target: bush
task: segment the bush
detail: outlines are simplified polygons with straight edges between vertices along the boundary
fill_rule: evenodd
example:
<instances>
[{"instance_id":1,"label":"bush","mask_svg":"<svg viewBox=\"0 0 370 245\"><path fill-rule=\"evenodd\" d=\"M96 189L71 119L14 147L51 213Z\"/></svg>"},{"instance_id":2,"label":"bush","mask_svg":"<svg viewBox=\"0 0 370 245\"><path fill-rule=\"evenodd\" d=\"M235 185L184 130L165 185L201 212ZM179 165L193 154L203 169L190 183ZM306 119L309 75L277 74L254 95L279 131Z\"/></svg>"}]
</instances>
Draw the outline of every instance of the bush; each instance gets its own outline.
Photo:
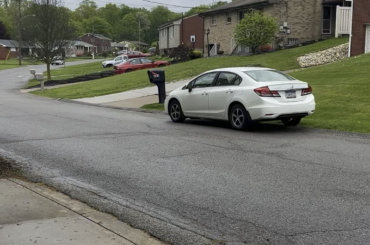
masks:
<instances>
[{"instance_id":1,"label":"bush","mask_svg":"<svg viewBox=\"0 0 370 245\"><path fill-rule=\"evenodd\" d=\"M191 60L200 58L202 57L202 53L201 52L197 50L194 50L190 52L189 57Z\"/></svg>"},{"instance_id":2,"label":"bush","mask_svg":"<svg viewBox=\"0 0 370 245\"><path fill-rule=\"evenodd\" d=\"M143 54L144 53L148 53L149 52L147 48L145 47L143 48L142 49Z\"/></svg>"},{"instance_id":3,"label":"bush","mask_svg":"<svg viewBox=\"0 0 370 245\"><path fill-rule=\"evenodd\" d=\"M263 45L265 46L260 46L259 49L261 52L267 52L272 50L272 48L268 45Z\"/></svg>"},{"instance_id":4,"label":"bush","mask_svg":"<svg viewBox=\"0 0 370 245\"><path fill-rule=\"evenodd\" d=\"M190 54L191 50L189 47L183 44L181 44L170 53L169 57L174 59L175 60L182 62L188 61L189 59Z\"/></svg>"},{"instance_id":5,"label":"bush","mask_svg":"<svg viewBox=\"0 0 370 245\"><path fill-rule=\"evenodd\" d=\"M101 56L105 58L107 58L108 54L107 52L102 52Z\"/></svg>"}]
</instances>

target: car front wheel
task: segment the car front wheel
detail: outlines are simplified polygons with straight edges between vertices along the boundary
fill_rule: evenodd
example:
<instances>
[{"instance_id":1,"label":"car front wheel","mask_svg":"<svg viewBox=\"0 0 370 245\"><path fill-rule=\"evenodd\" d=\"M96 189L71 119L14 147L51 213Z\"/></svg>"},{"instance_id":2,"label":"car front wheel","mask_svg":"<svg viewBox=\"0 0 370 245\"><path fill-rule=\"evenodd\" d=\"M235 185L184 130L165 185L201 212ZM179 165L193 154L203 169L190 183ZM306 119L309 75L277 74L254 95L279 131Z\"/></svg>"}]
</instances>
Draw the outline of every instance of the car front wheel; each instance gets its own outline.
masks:
<instances>
[{"instance_id":1,"label":"car front wheel","mask_svg":"<svg viewBox=\"0 0 370 245\"><path fill-rule=\"evenodd\" d=\"M169 114L172 121L177 123L182 122L184 122L186 118L185 117L182 111L181 105L180 105L179 101L175 100L169 104Z\"/></svg>"},{"instance_id":2,"label":"car front wheel","mask_svg":"<svg viewBox=\"0 0 370 245\"><path fill-rule=\"evenodd\" d=\"M300 123L301 119L302 118L296 117L298 118L285 118L281 120L284 125L287 126L296 126Z\"/></svg>"},{"instance_id":3,"label":"car front wheel","mask_svg":"<svg viewBox=\"0 0 370 245\"><path fill-rule=\"evenodd\" d=\"M250 125L251 124L251 120L249 114L244 107L243 105L237 104L238 105L234 105L230 111L229 119L231 126L235 129L239 130L243 130L247 129Z\"/></svg>"}]
</instances>

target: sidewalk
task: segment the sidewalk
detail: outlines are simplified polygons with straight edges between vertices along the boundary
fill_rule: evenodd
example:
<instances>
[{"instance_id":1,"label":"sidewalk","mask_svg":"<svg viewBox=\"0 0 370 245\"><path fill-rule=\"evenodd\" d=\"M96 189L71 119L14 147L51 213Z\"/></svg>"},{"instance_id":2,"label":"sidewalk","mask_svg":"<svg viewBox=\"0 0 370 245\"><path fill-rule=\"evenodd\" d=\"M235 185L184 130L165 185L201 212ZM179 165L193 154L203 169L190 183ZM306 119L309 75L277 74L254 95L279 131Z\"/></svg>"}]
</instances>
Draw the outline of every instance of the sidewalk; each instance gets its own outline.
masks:
<instances>
[{"instance_id":1,"label":"sidewalk","mask_svg":"<svg viewBox=\"0 0 370 245\"><path fill-rule=\"evenodd\" d=\"M65 195L50 189L42 185L27 182L16 179L0 179L0 245L33 245L37 244L46 245L60 244L67 245L89 245L93 244L122 245L163 245L165 244L151 237L146 233L140 230L135 229L117 219L111 215L99 212L78 201L72 199Z\"/></svg>"},{"instance_id":2,"label":"sidewalk","mask_svg":"<svg viewBox=\"0 0 370 245\"><path fill-rule=\"evenodd\" d=\"M158 102L158 90L156 86L151 86L153 87L148 87L141 89L134 90L113 94L103 96L88 98L79 99L75 99L75 101L84 102L86 103L97 104L113 106L124 107L139 108L144 105ZM188 83L190 79L180 81L166 84L166 90L167 94L176 89L183 86Z\"/></svg>"}]
</instances>

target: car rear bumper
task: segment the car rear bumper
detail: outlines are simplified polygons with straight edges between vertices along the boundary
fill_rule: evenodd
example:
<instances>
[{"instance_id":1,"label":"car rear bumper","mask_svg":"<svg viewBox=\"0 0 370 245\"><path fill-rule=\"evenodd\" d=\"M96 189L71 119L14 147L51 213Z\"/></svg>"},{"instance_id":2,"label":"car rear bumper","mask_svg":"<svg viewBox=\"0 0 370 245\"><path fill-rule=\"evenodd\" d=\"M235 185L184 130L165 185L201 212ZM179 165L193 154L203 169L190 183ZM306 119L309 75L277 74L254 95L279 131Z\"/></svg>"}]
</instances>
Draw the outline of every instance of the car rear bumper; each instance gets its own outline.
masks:
<instances>
[{"instance_id":1,"label":"car rear bumper","mask_svg":"<svg viewBox=\"0 0 370 245\"><path fill-rule=\"evenodd\" d=\"M304 117L313 114L316 106L315 101L313 95L303 101L297 102L283 103L274 102L272 97L270 101L264 100L261 104L249 107L248 106L248 111L250 115L252 120L256 121L279 120L290 117Z\"/></svg>"}]
</instances>

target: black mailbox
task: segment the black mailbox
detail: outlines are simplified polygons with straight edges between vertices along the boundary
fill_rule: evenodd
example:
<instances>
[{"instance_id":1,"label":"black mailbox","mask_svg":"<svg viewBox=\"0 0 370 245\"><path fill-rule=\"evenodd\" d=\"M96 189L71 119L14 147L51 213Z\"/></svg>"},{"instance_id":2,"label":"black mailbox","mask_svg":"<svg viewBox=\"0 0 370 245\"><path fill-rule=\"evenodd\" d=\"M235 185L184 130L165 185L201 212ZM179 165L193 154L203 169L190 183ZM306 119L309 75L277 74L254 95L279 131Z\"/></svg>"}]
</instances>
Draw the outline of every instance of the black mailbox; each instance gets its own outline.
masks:
<instances>
[{"instance_id":1,"label":"black mailbox","mask_svg":"<svg viewBox=\"0 0 370 245\"><path fill-rule=\"evenodd\" d=\"M163 104L165 100L166 96L165 83L165 74L164 70L156 69L150 69L152 70L148 70L148 75L150 82L156 84L158 88L159 102L159 103Z\"/></svg>"}]
</instances>

